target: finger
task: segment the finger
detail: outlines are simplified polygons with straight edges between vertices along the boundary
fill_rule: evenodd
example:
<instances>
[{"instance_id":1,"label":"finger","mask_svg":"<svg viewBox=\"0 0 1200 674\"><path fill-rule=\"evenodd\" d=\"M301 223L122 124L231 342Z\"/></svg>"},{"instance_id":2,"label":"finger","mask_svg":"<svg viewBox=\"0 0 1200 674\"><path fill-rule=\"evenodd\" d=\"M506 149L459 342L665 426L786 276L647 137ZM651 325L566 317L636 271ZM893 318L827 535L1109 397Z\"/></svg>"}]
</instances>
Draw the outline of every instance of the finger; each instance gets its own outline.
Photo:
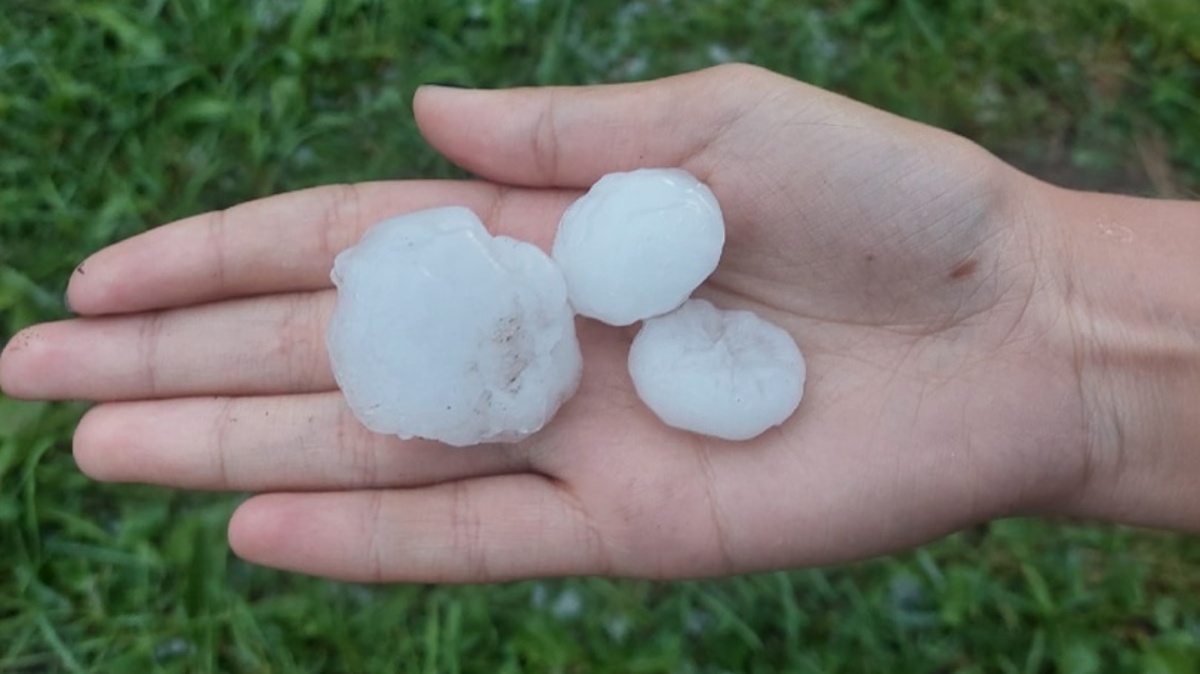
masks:
<instances>
[{"instance_id":1,"label":"finger","mask_svg":"<svg viewBox=\"0 0 1200 674\"><path fill-rule=\"evenodd\" d=\"M649 82L616 85L498 90L469 90L427 86L418 90L413 110L423 135L438 150L458 165L496 182L530 186L588 187L605 173L642 167L675 166L690 168L704 179L713 156L706 154L740 117L755 107L783 78L757 68L738 64Z\"/></svg>"},{"instance_id":2,"label":"finger","mask_svg":"<svg viewBox=\"0 0 1200 674\"><path fill-rule=\"evenodd\" d=\"M230 544L238 555L252 562L327 577L366 582L493 582L517 578L607 573L612 572L602 540L579 509L549 479L529 473L476 479L408 490L297 494L281 493L258 496L240 505L230 524Z\"/></svg>"},{"instance_id":3,"label":"finger","mask_svg":"<svg viewBox=\"0 0 1200 674\"><path fill-rule=\"evenodd\" d=\"M324 343L325 328L333 309L334 291L261 297L133 316L79 319L33 326L15 336L4 353L0 382L9 396L48 399L124 400L199 395L254 395L331 390L335 387Z\"/></svg>"},{"instance_id":4,"label":"finger","mask_svg":"<svg viewBox=\"0 0 1200 674\"><path fill-rule=\"evenodd\" d=\"M432 181L428 182L385 182L321 187L262 199L224 210L196 216L151 230L98 252L80 264L70 281L67 300L74 311L86 315L133 312L196 304L226 298L269 293L322 289L330 286L329 275L335 254L355 243L366 228L387 217L438 206L465 205L481 216L492 230L548 247L559 215L570 197L508 190L481 183Z\"/></svg>"},{"instance_id":5,"label":"finger","mask_svg":"<svg viewBox=\"0 0 1200 674\"><path fill-rule=\"evenodd\" d=\"M469 477L507 473L528 469L519 445L478 446L466 450L421 440L404 440L367 431L348 410L339 392L301 395L237 398L201 398L104 404L91 409L80 422L73 439L76 463L88 476L105 481L149 483L188 489L256 491L349 489L416 486Z\"/></svg>"}]
</instances>

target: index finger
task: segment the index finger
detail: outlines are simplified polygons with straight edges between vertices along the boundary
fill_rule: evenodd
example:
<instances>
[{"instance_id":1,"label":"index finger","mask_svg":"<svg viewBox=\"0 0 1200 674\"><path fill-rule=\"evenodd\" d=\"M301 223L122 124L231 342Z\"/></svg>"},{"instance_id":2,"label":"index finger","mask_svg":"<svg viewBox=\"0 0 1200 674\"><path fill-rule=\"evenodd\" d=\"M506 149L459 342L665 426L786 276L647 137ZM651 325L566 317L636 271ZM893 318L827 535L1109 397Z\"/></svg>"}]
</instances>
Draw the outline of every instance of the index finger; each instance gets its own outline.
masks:
<instances>
[{"instance_id":1,"label":"index finger","mask_svg":"<svg viewBox=\"0 0 1200 674\"><path fill-rule=\"evenodd\" d=\"M507 233L547 248L556 220L571 198L564 194L509 189L480 182L452 181L395 181L319 187L265 198L227 209L194 216L151 230L97 252L78 266L69 283L68 302L75 312L85 315L127 313L175 307L259 294L316 290L330 286L329 274L335 254L354 243L367 227L385 218L422 209L448 205L463 205L475 211L494 232Z\"/></svg>"}]
</instances>

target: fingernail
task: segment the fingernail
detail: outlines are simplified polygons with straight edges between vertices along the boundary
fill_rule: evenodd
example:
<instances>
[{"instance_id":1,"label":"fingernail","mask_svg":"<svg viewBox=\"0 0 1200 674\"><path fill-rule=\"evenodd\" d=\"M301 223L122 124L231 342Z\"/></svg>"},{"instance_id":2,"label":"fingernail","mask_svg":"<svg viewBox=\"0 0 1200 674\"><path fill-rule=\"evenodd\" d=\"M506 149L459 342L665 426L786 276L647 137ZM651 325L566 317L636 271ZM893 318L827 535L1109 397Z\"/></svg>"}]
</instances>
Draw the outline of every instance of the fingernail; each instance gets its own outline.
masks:
<instances>
[{"instance_id":1,"label":"fingernail","mask_svg":"<svg viewBox=\"0 0 1200 674\"><path fill-rule=\"evenodd\" d=\"M69 289L71 281L76 275L81 276L85 275L86 273L84 266L85 263L81 262L73 271L70 278L68 279L67 288L64 292L63 297L63 303L67 311L72 314L76 313L71 304L69 295L70 291Z\"/></svg>"},{"instance_id":2,"label":"fingernail","mask_svg":"<svg viewBox=\"0 0 1200 674\"><path fill-rule=\"evenodd\" d=\"M467 85L451 82L443 82L435 81L426 83L421 86L426 86L457 89L469 89L476 88Z\"/></svg>"}]
</instances>

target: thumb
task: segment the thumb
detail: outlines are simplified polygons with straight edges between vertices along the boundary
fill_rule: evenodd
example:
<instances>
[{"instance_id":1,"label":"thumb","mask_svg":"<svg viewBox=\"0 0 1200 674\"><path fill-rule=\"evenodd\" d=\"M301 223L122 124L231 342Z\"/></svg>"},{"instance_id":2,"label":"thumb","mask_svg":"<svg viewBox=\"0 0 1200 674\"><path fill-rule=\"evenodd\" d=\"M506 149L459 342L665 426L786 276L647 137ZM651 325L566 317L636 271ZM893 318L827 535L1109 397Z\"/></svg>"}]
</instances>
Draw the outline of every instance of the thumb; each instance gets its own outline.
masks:
<instances>
[{"instance_id":1,"label":"thumb","mask_svg":"<svg viewBox=\"0 0 1200 674\"><path fill-rule=\"evenodd\" d=\"M415 118L425 138L447 158L477 175L501 183L526 186L585 188L606 173L644 167L683 167L705 180L710 151L740 118L786 79L754 66L728 65L648 82L614 85L478 90L425 86L418 89L414 102Z\"/></svg>"}]
</instances>

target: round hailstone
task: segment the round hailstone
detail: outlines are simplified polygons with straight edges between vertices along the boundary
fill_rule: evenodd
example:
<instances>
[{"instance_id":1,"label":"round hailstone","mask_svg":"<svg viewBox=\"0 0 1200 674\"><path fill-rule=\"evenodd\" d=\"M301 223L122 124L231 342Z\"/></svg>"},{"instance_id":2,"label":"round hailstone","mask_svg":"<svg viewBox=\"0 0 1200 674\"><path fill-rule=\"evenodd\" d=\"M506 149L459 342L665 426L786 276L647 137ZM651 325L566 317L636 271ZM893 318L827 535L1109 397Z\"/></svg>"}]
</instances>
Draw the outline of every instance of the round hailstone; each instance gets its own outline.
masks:
<instances>
[{"instance_id":1,"label":"round hailstone","mask_svg":"<svg viewBox=\"0 0 1200 674\"><path fill-rule=\"evenodd\" d=\"M687 171L676 169L643 169L625 173L615 173L604 176L582 197L569 207L562 217L552 251L565 276L572 305L580 313L612 325L623 326L676 309L715 270L724 244L725 232L721 210L712 192Z\"/></svg>"},{"instance_id":2,"label":"round hailstone","mask_svg":"<svg viewBox=\"0 0 1200 674\"><path fill-rule=\"evenodd\" d=\"M790 418L802 398L807 366L791 334L747 311L721 311L705 300L693 299L667 315L647 320L634 340L629 355L629 369L638 394L651 410L670 426L730 440L747 440Z\"/></svg>"},{"instance_id":3,"label":"round hailstone","mask_svg":"<svg viewBox=\"0 0 1200 674\"><path fill-rule=\"evenodd\" d=\"M492 237L472 211L458 206L428 210L386 220L369 229L358 244L338 255L331 275L339 296L326 338L335 377L357 419L374 432L432 439L458 446L519 440L539 430L575 391L581 376L582 361L564 281L555 263L535 246L505 237Z\"/></svg>"}]
</instances>

